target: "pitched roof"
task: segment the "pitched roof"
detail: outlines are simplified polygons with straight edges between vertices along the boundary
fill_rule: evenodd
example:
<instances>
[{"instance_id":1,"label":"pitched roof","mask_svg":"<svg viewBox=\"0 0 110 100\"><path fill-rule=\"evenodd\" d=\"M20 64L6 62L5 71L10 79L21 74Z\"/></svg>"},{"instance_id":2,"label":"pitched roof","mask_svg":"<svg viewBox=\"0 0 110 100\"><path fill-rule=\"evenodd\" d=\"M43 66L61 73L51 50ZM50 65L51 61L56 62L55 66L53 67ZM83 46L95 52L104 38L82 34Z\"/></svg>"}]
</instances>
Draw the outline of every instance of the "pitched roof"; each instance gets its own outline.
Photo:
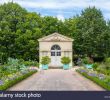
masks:
<instances>
[{"instance_id":1,"label":"pitched roof","mask_svg":"<svg viewBox=\"0 0 110 100\"><path fill-rule=\"evenodd\" d=\"M39 43L41 41L51 41L49 42L54 41L71 41L72 43L73 39L68 37L55 32L55 33L49 35L42 38L38 39Z\"/></svg>"}]
</instances>

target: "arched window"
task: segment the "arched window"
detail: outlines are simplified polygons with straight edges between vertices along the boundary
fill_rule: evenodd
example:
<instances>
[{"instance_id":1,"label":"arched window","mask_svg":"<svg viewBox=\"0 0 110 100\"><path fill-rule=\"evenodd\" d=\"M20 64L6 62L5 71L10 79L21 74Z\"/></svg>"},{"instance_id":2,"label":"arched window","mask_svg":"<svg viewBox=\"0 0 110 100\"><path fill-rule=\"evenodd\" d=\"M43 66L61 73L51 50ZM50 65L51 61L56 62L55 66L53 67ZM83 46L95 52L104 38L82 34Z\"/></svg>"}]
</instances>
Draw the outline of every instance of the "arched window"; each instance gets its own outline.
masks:
<instances>
[{"instance_id":1,"label":"arched window","mask_svg":"<svg viewBox=\"0 0 110 100\"><path fill-rule=\"evenodd\" d=\"M61 49L59 45L53 45L51 48L51 56L61 56Z\"/></svg>"},{"instance_id":2,"label":"arched window","mask_svg":"<svg viewBox=\"0 0 110 100\"><path fill-rule=\"evenodd\" d=\"M51 50L61 50L61 49L59 45L53 45L51 48Z\"/></svg>"}]
</instances>

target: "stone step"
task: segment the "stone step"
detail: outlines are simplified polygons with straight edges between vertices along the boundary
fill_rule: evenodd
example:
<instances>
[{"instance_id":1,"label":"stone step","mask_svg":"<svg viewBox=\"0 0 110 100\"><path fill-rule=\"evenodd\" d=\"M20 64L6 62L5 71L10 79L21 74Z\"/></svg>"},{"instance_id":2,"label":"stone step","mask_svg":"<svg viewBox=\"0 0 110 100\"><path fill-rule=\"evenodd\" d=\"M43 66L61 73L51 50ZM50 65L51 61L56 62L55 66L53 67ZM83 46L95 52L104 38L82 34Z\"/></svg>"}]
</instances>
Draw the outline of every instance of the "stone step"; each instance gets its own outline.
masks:
<instances>
[{"instance_id":1,"label":"stone step","mask_svg":"<svg viewBox=\"0 0 110 100\"><path fill-rule=\"evenodd\" d=\"M57 66L49 66L49 69L63 69L63 67Z\"/></svg>"}]
</instances>

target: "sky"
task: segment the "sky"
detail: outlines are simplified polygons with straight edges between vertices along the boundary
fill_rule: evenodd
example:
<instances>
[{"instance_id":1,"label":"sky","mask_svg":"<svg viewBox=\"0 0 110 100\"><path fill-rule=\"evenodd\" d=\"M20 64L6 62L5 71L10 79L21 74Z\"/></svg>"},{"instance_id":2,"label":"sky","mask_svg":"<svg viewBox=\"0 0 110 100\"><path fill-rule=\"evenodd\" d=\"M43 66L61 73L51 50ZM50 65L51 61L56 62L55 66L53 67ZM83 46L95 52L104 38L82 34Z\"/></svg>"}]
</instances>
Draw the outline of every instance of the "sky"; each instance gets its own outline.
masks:
<instances>
[{"instance_id":1,"label":"sky","mask_svg":"<svg viewBox=\"0 0 110 100\"><path fill-rule=\"evenodd\" d=\"M27 10L31 12L35 12L39 13L43 16L52 16L56 17L60 20L64 20L66 18L70 18L78 14L81 14L81 11L90 6L91 7L95 6L97 8L101 10L103 14L105 19L108 20L110 19L110 0L14 0L12 1L17 3L19 4L23 7L27 9ZM1 0L0 0L0 4L3 4L4 2L8 2L13 0Z\"/></svg>"}]
</instances>

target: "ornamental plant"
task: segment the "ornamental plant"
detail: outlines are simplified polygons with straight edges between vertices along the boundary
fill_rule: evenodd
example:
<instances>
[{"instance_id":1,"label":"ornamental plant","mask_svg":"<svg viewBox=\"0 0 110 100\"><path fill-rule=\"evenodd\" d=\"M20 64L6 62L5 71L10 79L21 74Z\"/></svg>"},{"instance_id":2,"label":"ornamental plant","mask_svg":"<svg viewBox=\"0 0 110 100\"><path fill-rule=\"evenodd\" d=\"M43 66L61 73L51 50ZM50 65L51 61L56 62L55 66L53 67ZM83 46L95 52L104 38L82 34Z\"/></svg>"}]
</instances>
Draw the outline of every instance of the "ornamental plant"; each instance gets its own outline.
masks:
<instances>
[{"instance_id":1,"label":"ornamental plant","mask_svg":"<svg viewBox=\"0 0 110 100\"><path fill-rule=\"evenodd\" d=\"M68 57L62 57L61 59L61 63L65 64L69 64L71 61L72 60Z\"/></svg>"},{"instance_id":2,"label":"ornamental plant","mask_svg":"<svg viewBox=\"0 0 110 100\"><path fill-rule=\"evenodd\" d=\"M94 63L92 67L93 67L93 70L96 70L98 68L99 64L98 63Z\"/></svg>"},{"instance_id":3,"label":"ornamental plant","mask_svg":"<svg viewBox=\"0 0 110 100\"><path fill-rule=\"evenodd\" d=\"M39 66L38 62L37 61L33 61L29 60L30 61L25 61L22 63L26 66Z\"/></svg>"},{"instance_id":4,"label":"ornamental plant","mask_svg":"<svg viewBox=\"0 0 110 100\"><path fill-rule=\"evenodd\" d=\"M48 56L44 56L43 58L42 56L41 63L42 65L46 65L50 63L51 61L51 60Z\"/></svg>"},{"instance_id":5,"label":"ornamental plant","mask_svg":"<svg viewBox=\"0 0 110 100\"><path fill-rule=\"evenodd\" d=\"M8 58L7 66L8 70L10 73L15 72L20 70L20 68L21 64L18 59L10 58Z\"/></svg>"},{"instance_id":6,"label":"ornamental plant","mask_svg":"<svg viewBox=\"0 0 110 100\"><path fill-rule=\"evenodd\" d=\"M106 70L110 70L110 57L108 58L106 58L105 63L105 68Z\"/></svg>"},{"instance_id":7,"label":"ornamental plant","mask_svg":"<svg viewBox=\"0 0 110 100\"><path fill-rule=\"evenodd\" d=\"M92 59L88 58L90 57L86 57L83 59L83 63L86 64L92 64L93 63Z\"/></svg>"}]
</instances>

